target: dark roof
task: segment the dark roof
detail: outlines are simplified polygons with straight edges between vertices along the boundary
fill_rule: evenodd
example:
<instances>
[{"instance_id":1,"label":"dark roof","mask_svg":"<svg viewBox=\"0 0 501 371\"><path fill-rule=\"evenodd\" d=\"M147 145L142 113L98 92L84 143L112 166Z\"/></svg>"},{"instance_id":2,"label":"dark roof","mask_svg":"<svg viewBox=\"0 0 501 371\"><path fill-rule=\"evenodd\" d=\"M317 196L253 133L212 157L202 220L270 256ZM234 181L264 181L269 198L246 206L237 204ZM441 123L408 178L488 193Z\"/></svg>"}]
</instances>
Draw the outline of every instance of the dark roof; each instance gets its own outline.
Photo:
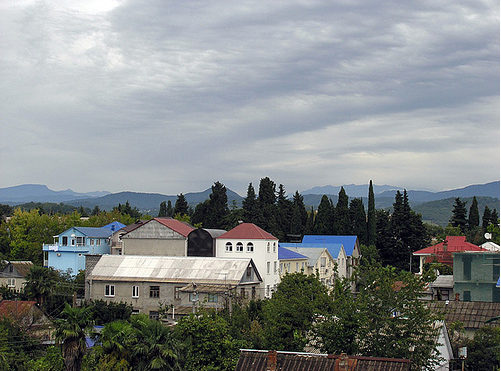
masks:
<instances>
[{"instance_id":1,"label":"dark roof","mask_svg":"<svg viewBox=\"0 0 501 371\"><path fill-rule=\"evenodd\" d=\"M427 304L431 309L439 312L444 313L446 323L448 326L455 321L463 322L465 329L477 329L486 325L499 326L499 320L491 322L486 324L486 321L500 316L500 302L476 302L454 301L434 301Z\"/></svg>"},{"instance_id":2,"label":"dark roof","mask_svg":"<svg viewBox=\"0 0 501 371\"><path fill-rule=\"evenodd\" d=\"M352 356L342 355L323 355L308 353L283 352L252 350L242 350L235 371L262 371L273 370L302 371L306 370L311 371L372 371L405 371L410 370L410 360Z\"/></svg>"},{"instance_id":3,"label":"dark roof","mask_svg":"<svg viewBox=\"0 0 501 371\"><path fill-rule=\"evenodd\" d=\"M8 273L7 270L8 265L9 266L9 264L13 266L15 270L19 275L20 277L26 277L32 267L33 267L33 263L30 261L10 261L9 263L5 268L2 275L7 277L8 276L12 276L14 275Z\"/></svg>"}]
</instances>

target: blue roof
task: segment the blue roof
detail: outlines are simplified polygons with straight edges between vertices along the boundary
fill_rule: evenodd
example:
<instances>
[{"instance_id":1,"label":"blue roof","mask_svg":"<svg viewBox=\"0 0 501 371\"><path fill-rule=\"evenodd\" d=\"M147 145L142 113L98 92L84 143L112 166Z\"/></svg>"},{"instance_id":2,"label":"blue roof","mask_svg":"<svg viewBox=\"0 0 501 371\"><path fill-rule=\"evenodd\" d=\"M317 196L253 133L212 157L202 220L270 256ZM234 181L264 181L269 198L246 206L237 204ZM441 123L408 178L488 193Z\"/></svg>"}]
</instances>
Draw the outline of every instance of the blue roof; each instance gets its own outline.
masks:
<instances>
[{"instance_id":1,"label":"blue roof","mask_svg":"<svg viewBox=\"0 0 501 371\"><path fill-rule=\"evenodd\" d=\"M350 236L342 235L338 236L320 235L304 235L302 242L308 244L312 243L316 243L317 245L316 247L322 247L318 245L321 243L327 248L327 245L334 244L342 244L348 257L352 255L357 241L357 236Z\"/></svg>"},{"instance_id":2,"label":"blue roof","mask_svg":"<svg viewBox=\"0 0 501 371\"><path fill-rule=\"evenodd\" d=\"M290 248L326 248L334 259L337 259L341 250L344 246L342 244L338 243L333 243L327 244L322 242L321 244L320 242L314 243L279 243L279 247Z\"/></svg>"},{"instance_id":3,"label":"blue roof","mask_svg":"<svg viewBox=\"0 0 501 371\"><path fill-rule=\"evenodd\" d=\"M126 226L126 225L117 221L112 222L100 228L107 228L111 230L113 232L115 232L121 229Z\"/></svg>"},{"instance_id":4,"label":"blue roof","mask_svg":"<svg viewBox=\"0 0 501 371\"><path fill-rule=\"evenodd\" d=\"M105 228L85 227L72 227L76 230L88 237L106 238L110 236L111 236L112 232L111 229Z\"/></svg>"},{"instance_id":5,"label":"blue roof","mask_svg":"<svg viewBox=\"0 0 501 371\"><path fill-rule=\"evenodd\" d=\"M286 248L280 246L280 244L279 243L278 250L278 259L281 260L301 259L307 259L309 258L305 256L296 252L289 250Z\"/></svg>"}]
</instances>

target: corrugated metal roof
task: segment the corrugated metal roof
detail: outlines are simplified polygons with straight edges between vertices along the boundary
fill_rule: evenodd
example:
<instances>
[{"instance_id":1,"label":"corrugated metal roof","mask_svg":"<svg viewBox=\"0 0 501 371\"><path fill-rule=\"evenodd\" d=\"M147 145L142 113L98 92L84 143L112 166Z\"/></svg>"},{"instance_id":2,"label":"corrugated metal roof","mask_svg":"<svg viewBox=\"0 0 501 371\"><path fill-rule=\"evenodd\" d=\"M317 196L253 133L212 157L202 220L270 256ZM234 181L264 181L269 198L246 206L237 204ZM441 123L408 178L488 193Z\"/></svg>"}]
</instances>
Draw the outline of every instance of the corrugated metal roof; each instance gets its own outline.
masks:
<instances>
[{"instance_id":1,"label":"corrugated metal roof","mask_svg":"<svg viewBox=\"0 0 501 371\"><path fill-rule=\"evenodd\" d=\"M475 302L453 301L433 301L425 304L431 309L439 313L444 313L446 323L449 327L453 322L458 321L463 323L465 329L477 329L486 325L493 326L499 326L499 320L488 323L485 322L501 315L500 314L500 303L498 302L493 303L487 302Z\"/></svg>"},{"instance_id":2,"label":"corrugated metal roof","mask_svg":"<svg viewBox=\"0 0 501 371\"><path fill-rule=\"evenodd\" d=\"M227 232L218 237L218 239L260 239L279 240L275 237L261 228L256 225L252 223L242 223Z\"/></svg>"},{"instance_id":3,"label":"corrugated metal roof","mask_svg":"<svg viewBox=\"0 0 501 371\"><path fill-rule=\"evenodd\" d=\"M280 246L291 249L304 248L326 248L334 259L337 259L341 251L345 247L341 244L337 243L323 243L317 242L319 243L279 243Z\"/></svg>"},{"instance_id":4,"label":"corrugated metal roof","mask_svg":"<svg viewBox=\"0 0 501 371\"><path fill-rule=\"evenodd\" d=\"M441 252L449 252L476 251L484 251L481 247L473 244L466 241L466 236L447 236L443 242L433 245L417 251L412 254L415 255L428 255L435 254Z\"/></svg>"},{"instance_id":5,"label":"corrugated metal roof","mask_svg":"<svg viewBox=\"0 0 501 371\"><path fill-rule=\"evenodd\" d=\"M281 244L279 244L278 251L278 259L281 260L305 259L309 258L308 257L299 253L295 251L293 251L281 246Z\"/></svg>"},{"instance_id":6,"label":"corrugated metal roof","mask_svg":"<svg viewBox=\"0 0 501 371\"><path fill-rule=\"evenodd\" d=\"M269 370L306 371L391 371L406 371L410 369L410 361L402 359L394 359L374 357L361 357L341 355L332 355L305 353L283 352L248 350L241 350L241 354L238 361L235 371L265 371Z\"/></svg>"},{"instance_id":7,"label":"corrugated metal roof","mask_svg":"<svg viewBox=\"0 0 501 371\"><path fill-rule=\"evenodd\" d=\"M288 248L290 251L295 252L304 256L308 258L308 263L310 266L314 266L324 251L329 251L325 248L321 247L310 247L306 248L302 247L299 247L295 248Z\"/></svg>"},{"instance_id":8,"label":"corrugated metal roof","mask_svg":"<svg viewBox=\"0 0 501 371\"><path fill-rule=\"evenodd\" d=\"M111 236L112 232L111 229L105 228L85 227L74 227L72 228L78 231L84 235L88 237L106 238L110 236Z\"/></svg>"},{"instance_id":9,"label":"corrugated metal roof","mask_svg":"<svg viewBox=\"0 0 501 371\"><path fill-rule=\"evenodd\" d=\"M91 272L92 280L105 280L126 281L135 280L161 282L183 282L192 281L202 283L216 283L237 284L242 280L247 268L251 263L251 259L237 259L206 257L176 257L154 256L108 255L103 255Z\"/></svg>"},{"instance_id":10,"label":"corrugated metal roof","mask_svg":"<svg viewBox=\"0 0 501 371\"><path fill-rule=\"evenodd\" d=\"M356 245L357 240L357 236L348 236L342 235L338 236L332 235L304 235L302 242L305 243L316 243L335 244L342 244L345 250L345 253L349 256L353 255L353 252Z\"/></svg>"}]
</instances>

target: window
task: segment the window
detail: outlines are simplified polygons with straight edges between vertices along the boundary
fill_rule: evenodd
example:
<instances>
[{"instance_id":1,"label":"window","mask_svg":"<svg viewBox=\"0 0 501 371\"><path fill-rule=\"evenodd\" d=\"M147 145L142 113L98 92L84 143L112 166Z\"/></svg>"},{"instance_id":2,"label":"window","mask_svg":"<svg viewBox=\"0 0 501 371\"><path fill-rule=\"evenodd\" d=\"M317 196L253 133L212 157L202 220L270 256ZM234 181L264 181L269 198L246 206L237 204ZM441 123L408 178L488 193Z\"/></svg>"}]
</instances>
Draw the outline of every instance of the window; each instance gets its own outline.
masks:
<instances>
[{"instance_id":1,"label":"window","mask_svg":"<svg viewBox=\"0 0 501 371\"><path fill-rule=\"evenodd\" d=\"M73 237L71 240L71 246L75 246L75 240Z\"/></svg>"},{"instance_id":2,"label":"window","mask_svg":"<svg viewBox=\"0 0 501 371\"><path fill-rule=\"evenodd\" d=\"M277 272L277 261L275 261L274 264L274 274L278 273Z\"/></svg>"},{"instance_id":3,"label":"window","mask_svg":"<svg viewBox=\"0 0 501 371\"><path fill-rule=\"evenodd\" d=\"M472 257L470 256L464 256L463 259L463 275L464 280L471 280L471 265Z\"/></svg>"},{"instance_id":4,"label":"window","mask_svg":"<svg viewBox=\"0 0 501 371\"><path fill-rule=\"evenodd\" d=\"M254 250L254 248L253 243L249 242L247 245L247 252L253 252Z\"/></svg>"},{"instance_id":5,"label":"window","mask_svg":"<svg viewBox=\"0 0 501 371\"><path fill-rule=\"evenodd\" d=\"M134 315L136 315L140 313L138 309L133 309L131 314Z\"/></svg>"},{"instance_id":6,"label":"window","mask_svg":"<svg viewBox=\"0 0 501 371\"><path fill-rule=\"evenodd\" d=\"M8 287L15 287L16 282L15 278L9 278L8 277L7 282Z\"/></svg>"},{"instance_id":7,"label":"window","mask_svg":"<svg viewBox=\"0 0 501 371\"><path fill-rule=\"evenodd\" d=\"M190 301L194 302L198 301L198 294L197 292L193 292L191 293L190 294Z\"/></svg>"},{"instance_id":8,"label":"window","mask_svg":"<svg viewBox=\"0 0 501 371\"><path fill-rule=\"evenodd\" d=\"M180 300L181 298L181 290L180 292L181 287L174 287L174 299L176 300Z\"/></svg>"},{"instance_id":9,"label":"window","mask_svg":"<svg viewBox=\"0 0 501 371\"><path fill-rule=\"evenodd\" d=\"M256 298L256 288L254 287L252 287L251 294L251 298L254 299Z\"/></svg>"},{"instance_id":10,"label":"window","mask_svg":"<svg viewBox=\"0 0 501 371\"><path fill-rule=\"evenodd\" d=\"M62 236L62 246L67 246L68 244L68 237L66 236Z\"/></svg>"},{"instance_id":11,"label":"window","mask_svg":"<svg viewBox=\"0 0 501 371\"><path fill-rule=\"evenodd\" d=\"M94 239L91 238L89 242L90 242L90 246L94 246Z\"/></svg>"},{"instance_id":12,"label":"window","mask_svg":"<svg viewBox=\"0 0 501 371\"><path fill-rule=\"evenodd\" d=\"M266 288L266 296L269 296L270 294L270 285L267 285Z\"/></svg>"},{"instance_id":13,"label":"window","mask_svg":"<svg viewBox=\"0 0 501 371\"><path fill-rule=\"evenodd\" d=\"M157 311L150 311L149 314L149 319L154 320L159 320L159 312Z\"/></svg>"},{"instance_id":14,"label":"window","mask_svg":"<svg viewBox=\"0 0 501 371\"><path fill-rule=\"evenodd\" d=\"M209 293L207 297L207 301L212 303L216 303L218 302L218 298L217 294L211 293Z\"/></svg>"},{"instance_id":15,"label":"window","mask_svg":"<svg viewBox=\"0 0 501 371\"><path fill-rule=\"evenodd\" d=\"M107 284L106 286L105 284L105 296L108 297L114 297L115 295L115 285L111 285Z\"/></svg>"},{"instance_id":16,"label":"window","mask_svg":"<svg viewBox=\"0 0 501 371\"><path fill-rule=\"evenodd\" d=\"M85 244L85 237L76 237L76 240L77 246L84 246Z\"/></svg>"},{"instance_id":17,"label":"window","mask_svg":"<svg viewBox=\"0 0 501 371\"><path fill-rule=\"evenodd\" d=\"M320 265L322 268L326 267L326 257L321 257L321 260Z\"/></svg>"},{"instance_id":18,"label":"window","mask_svg":"<svg viewBox=\"0 0 501 371\"><path fill-rule=\"evenodd\" d=\"M246 298L246 292L245 288L241 288L241 298L244 299Z\"/></svg>"},{"instance_id":19,"label":"window","mask_svg":"<svg viewBox=\"0 0 501 371\"><path fill-rule=\"evenodd\" d=\"M273 252L276 252L276 242L274 242L273 245Z\"/></svg>"},{"instance_id":20,"label":"window","mask_svg":"<svg viewBox=\"0 0 501 371\"><path fill-rule=\"evenodd\" d=\"M139 286L132 286L132 297L134 298L138 298L139 296Z\"/></svg>"},{"instance_id":21,"label":"window","mask_svg":"<svg viewBox=\"0 0 501 371\"><path fill-rule=\"evenodd\" d=\"M237 242L236 247L236 251L239 252L243 252L243 243L239 242Z\"/></svg>"},{"instance_id":22,"label":"window","mask_svg":"<svg viewBox=\"0 0 501 371\"><path fill-rule=\"evenodd\" d=\"M231 242L227 242L226 245L226 252L232 252L232 244Z\"/></svg>"},{"instance_id":23,"label":"window","mask_svg":"<svg viewBox=\"0 0 501 371\"><path fill-rule=\"evenodd\" d=\"M267 262L267 274L270 274L270 270L271 264L270 262Z\"/></svg>"},{"instance_id":24,"label":"window","mask_svg":"<svg viewBox=\"0 0 501 371\"><path fill-rule=\"evenodd\" d=\"M98 246L102 245L101 244L101 239L96 239L95 241L95 245Z\"/></svg>"},{"instance_id":25,"label":"window","mask_svg":"<svg viewBox=\"0 0 501 371\"><path fill-rule=\"evenodd\" d=\"M14 272L14 268L13 265L9 265L9 273L13 273Z\"/></svg>"},{"instance_id":26,"label":"window","mask_svg":"<svg viewBox=\"0 0 501 371\"><path fill-rule=\"evenodd\" d=\"M270 250L270 244L268 241L267 246L267 251L269 254Z\"/></svg>"},{"instance_id":27,"label":"window","mask_svg":"<svg viewBox=\"0 0 501 371\"><path fill-rule=\"evenodd\" d=\"M299 270L299 262L296 262L296 272L300 271Z\"/></svg>"},{"instance_id":28,"label":"window","mask_svg":"<svg viewBox=\"0 0 501 371\"><path fill-rule=\"evenodd\" d=\"M247 277L251 277L252 275L252 267L250 266L248 266L246 270L246 275Z\"/></svg>"},{"instance_id":29,"label":"window","mask_svg":"<svg viewBox=\"0 0 501 371\"><path fill-rule=\"evenodd\" d=\"M160 296L160 286L150 286L150 298L159 298Z\"/></svg>"}]
</instances>

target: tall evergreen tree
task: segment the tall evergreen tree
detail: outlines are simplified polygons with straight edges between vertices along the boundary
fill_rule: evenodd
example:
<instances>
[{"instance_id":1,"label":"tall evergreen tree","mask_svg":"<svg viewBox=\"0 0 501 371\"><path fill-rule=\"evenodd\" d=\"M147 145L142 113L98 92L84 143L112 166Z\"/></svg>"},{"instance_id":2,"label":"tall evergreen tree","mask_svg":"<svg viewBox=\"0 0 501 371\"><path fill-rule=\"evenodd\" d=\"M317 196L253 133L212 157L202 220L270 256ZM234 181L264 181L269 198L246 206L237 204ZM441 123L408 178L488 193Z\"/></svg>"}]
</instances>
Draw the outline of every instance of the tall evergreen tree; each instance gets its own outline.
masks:
<instances>
[{"instance_id":1,"label":"tall evergreen tree","mask_svg":"<svg viewBox=\"0 0 501 371\"><path fill-rule=\"evenodd\" d=\"M331 202L327 196L323 195L321 199L315 219L313 230L314 234L321 235L328 235L333 234L332 228L333 224L333 212Z\"/></svg>"},{"instance_id":2,"label":"tall evergreen tree","mask_svg":"<svg viewBox=\"0 0 501 371\"><path fill-rule=\"evenodd\" d=\"M314 210L312 206L308 216L304 234L313 234L314 232L315 218L316 220L315 215L316 215Z\"/></svg>"},{"instance_id":3,"label":"tall evergreen tree","mask_svg":"<svg viewBox=\"0 0 501 371\"><path fill-rule=\"evenodd\" d=\"M479 226L480 219L479 215L478 204L476 197L474 196L469 210L468 225L469 229L472 229Z\"/></svg>"},{"instance_id":4,"label":"tall evergreen tree","mask_svg":"<svg viewBox=\"0 0 501 371\"><path fill-rule=\"evenodd\" d=\"M172 202L169 200L168 199L166 210L166 216L168 217L172 217L173 215L173 211Z\"/></svg>"},{"instance_id":5,"label":"tall evergreen tree","mask_svg":"<svg viewBox=\"0 0 501 371\"><path fill-rule=\"evenodd\" d=\"M339 235L349 235L351 232L351 227L349 211L349 199L343 187L342 186L338 194L338 201L336 206L334 210L334 226L333 230L334 234Z\"/></svg>"},{"instance_id":6,"label":"tall evergreen tree","mask_svg":"<svg viewBox=\"0 0 501 371\"><path fill-rule=\"evenodd\" d=\"M244 221L249 223L253 223L257 225L262 224L262 215L261 211L257 202L257 198L254 187L251 182L249 184L246 197L242 202L243 216Z\"/></svg>"},{"instance_id":7,"label":"tall evergreen tree","mask_svg":"<svg viewBox=\"0 0 501 371\"><path fill-rule=\"evenodd\" d=\"M276 197L276 184L268 177L260 179L259 192L257 199L258 204L263 216L260 227L275 236L278 232L277 218Z\"/></svg>"},{"instance_id":8,"label":"tall evergreen tree","mask_svg":"<svg viewBox=\"0 0 501 371\"><path fill-rule=\"evenodd\" d=\"M454 227L459 227L462 233L465 233L467 224L467 220L466 201L462 202L460 198L455 198L455 202L453 208L452 215L450 220L450 224Z\"/></svg>"},{"instance_id":9,"label":"tall evergreen tree","mask_svg":"<svg viewBox=\"0 0 501 371\"><path fill-rule=\"evenodd\" d=\"M174 216L179 214L180 215L188 215L189 213L189 208L188 203L185 197L181 192L177 197L176 204L175 202L173 213Z\"/></svg>"},{"instance_id":10,"label":"tall evergreen tree","mask_svg":"<svg viewBox=\"0 0 501 371\"><path fill-rule=\"evenodd\" d=\"M291 232L292 225L291 225L293 214L294 206L291 200L288 199L283 184L280 184L278 193L277 198L277 225L278 229L276 237L280 240L285 242L289 242L289 236Z\"/></svg>"},{"instance_id":11,"label":"tall evergreen tree","mask_svg":"<svg viewBox=\"0 0 501 371\"><path fill-rule=\"evenodd\" d=\"M223 229L225 225L225 221L229 214L229 210L227 202L228 200L226 191L226 187L220 182L215 182L212 188L212 192L209 197L209 207L207 219L207 228Z\"/></svg>"},{"instance_id":12,"label":"tall evergreen tree","mask_svg":"<svg viewBox=\"0 0 501 371\"><path fill-rule=\"evenodd\" d=\"M489 207L487 206L485 206L485 207L482 219L482 227L483 227L485 231L489 225L491 221L491 211Z\"/></svg>"},{"instance_id":13,"label":"tall evergreen tree","mask_svg":"<svg viewBox=\"0 0 501 371\"><path fill-rule=\"evenodd\" d=\"M376 245L376 217L375 200L373 188L372 180L370 180L369 188L368 203L367 227L367 245Z\"/></svg>"},{"instance_id":14,"label":"tall evergreen tree","mask_svg":"<svg viewBox=\"0 0 501 371\"><path fill-rule=\"evenodd\" d=\"M301 236L305 233L308 218L308 214L305 207L302 195L298 191L297 190L293 197L293 211L291 225L291 234Z\"/></svg>"},{"instance_id":15,"label":"tall evergreen tree","mask_svg":"<svg viewBox=\"0 0 501 371\"><path fill-rule=\"evenodd\" d=\"M391 221L390 214L388 211L381 209L376 211L375 215L376 217L376 235L375 244L380 256L383 265L391 265L393 261L394 240Z\"/></svg>"},{"instance_id":16,"label":"tall evergreen tree","mask_svg":"<svg viewBox=\"0 0 501 371\"><path fill-rule=\"evenodd\" d=\"M167 215L167 206L166 201L163 201L160 203L158 217L166 217Z\"/></svg>"},{"instance_id":17,"label":"tall evergreen tree","mask_svg":"<svg viewBox=\"0 0 501 371\"><path fill-rule=\"evenodd\" d=\"M349 234L357 235L360 243L360 244L367 245L367 226L365 210L362 199L356 198L350 201L349 211L351 227Z\"/></svg>"}]
</instances>

